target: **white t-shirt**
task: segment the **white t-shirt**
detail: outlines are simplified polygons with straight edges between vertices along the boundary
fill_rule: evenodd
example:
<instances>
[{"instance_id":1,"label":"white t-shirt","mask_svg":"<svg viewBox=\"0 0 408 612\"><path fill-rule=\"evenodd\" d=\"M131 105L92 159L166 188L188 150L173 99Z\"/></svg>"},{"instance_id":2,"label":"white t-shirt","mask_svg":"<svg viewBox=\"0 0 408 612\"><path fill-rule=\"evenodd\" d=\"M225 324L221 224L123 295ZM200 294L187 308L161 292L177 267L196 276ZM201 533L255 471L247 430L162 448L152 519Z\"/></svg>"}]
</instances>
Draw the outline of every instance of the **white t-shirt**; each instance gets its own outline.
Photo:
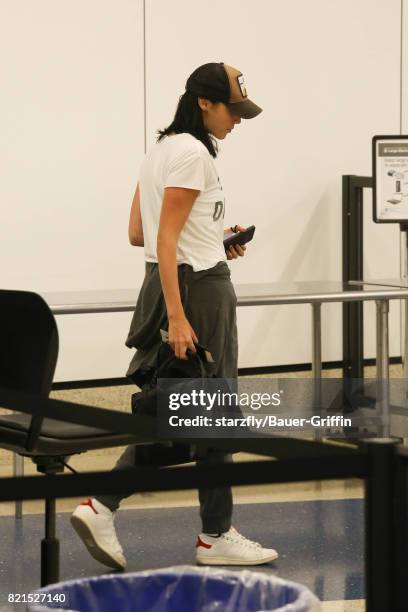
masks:
<instances>
[{"instance_id":1,"label":"white t-shirt","mask_svg":"<svg viewBox=\"0 0 408 612\"><path fill-rule=\"evenodd\" d=\"M157 262L157 238L160 216L165 187L181 187L200 190L187 220L179 236L177 247L177 265L184 263L191 265L194 271L209 269L226 258L223 242L225 207L225 200L213 159L205 146L197 139L187 133L168 136L153 146L146 156L142 164L139 177L139 183L145 257L147 262Z\"/></svg>"}]
</instances>

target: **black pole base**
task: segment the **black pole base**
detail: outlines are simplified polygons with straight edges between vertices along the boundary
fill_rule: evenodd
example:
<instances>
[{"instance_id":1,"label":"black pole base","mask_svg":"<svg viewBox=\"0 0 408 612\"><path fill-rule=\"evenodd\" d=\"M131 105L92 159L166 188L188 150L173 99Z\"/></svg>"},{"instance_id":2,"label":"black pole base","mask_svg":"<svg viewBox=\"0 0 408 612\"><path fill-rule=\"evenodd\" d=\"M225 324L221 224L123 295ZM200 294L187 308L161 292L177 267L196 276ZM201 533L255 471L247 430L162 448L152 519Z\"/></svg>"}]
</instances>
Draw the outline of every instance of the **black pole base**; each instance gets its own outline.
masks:
<instances>
[{"instance_id":1,"label":"black pole base","mask_svg":"<svg viewBox=\"0 0 408 612\"><path fill-rule=\"evenodd\" d=\"M41 585L42 587L59 581L59 540L55 538L41 540Z\"/></svg>"}]
</instances>

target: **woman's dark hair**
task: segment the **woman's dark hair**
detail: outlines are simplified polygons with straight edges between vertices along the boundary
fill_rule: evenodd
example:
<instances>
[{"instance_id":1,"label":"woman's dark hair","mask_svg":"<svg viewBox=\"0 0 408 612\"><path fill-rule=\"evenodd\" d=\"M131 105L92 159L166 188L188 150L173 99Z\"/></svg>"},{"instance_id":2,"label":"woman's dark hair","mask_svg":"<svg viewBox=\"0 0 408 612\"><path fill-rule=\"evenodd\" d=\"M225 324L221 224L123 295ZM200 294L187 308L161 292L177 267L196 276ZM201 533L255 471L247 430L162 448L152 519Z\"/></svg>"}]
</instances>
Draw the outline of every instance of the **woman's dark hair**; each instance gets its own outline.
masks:
<instances>
[{"instance_id":1,"label":"woman's dark hair","mask_svg":"<svg viewBox=\"0 0 408 612\"><path fill-rule=\"evenodd\" d=\"M216 142L206 130L203 122L202 111L198 104L198 96L191 92L187 91L180 97L173 121L168 127L162 130L158 130L158 134L157 143L166 136L171 134L188 133L202 142L209 152L212 157L216 158L218 150Z\"/></svg>"}]
</instances>

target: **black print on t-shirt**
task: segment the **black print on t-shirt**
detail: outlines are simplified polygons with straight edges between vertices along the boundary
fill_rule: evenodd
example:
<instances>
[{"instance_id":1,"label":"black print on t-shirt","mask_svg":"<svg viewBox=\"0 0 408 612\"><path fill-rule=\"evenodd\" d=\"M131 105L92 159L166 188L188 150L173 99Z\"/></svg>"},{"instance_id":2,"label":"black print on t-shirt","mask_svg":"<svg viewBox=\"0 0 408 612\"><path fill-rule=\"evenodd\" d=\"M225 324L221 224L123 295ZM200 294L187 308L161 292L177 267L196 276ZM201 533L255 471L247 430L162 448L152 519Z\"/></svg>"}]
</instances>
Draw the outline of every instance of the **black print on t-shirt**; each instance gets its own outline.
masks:
<instances>
[{"instance_id":1,"label":"black print on t-shirt","mask_svg":"<svg viewBox=\"0 0 408 612\"><path fill-rule=\"evenodd\" d=\"M224 201L217 201L215 204L213 219L214 221L218 221L221 217L221 215L224 219L225 212L224 205Z\"/></svg>"}]
</instances>

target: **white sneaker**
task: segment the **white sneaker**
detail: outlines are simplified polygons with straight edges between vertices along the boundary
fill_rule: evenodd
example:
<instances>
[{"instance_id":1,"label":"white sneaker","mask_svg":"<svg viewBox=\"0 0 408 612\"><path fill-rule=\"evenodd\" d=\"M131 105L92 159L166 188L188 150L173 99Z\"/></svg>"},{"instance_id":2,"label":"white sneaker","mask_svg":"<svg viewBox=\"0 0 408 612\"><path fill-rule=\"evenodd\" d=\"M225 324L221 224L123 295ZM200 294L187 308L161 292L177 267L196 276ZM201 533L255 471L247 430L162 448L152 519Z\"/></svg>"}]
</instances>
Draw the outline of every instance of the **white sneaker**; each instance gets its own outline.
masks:
<instances>
[{"instance_id":1,"label":"white sneaker","mask_svg":"<svg viewBox=\"0 0 408 612\"><path fill-rule=\"evenodd\" d=\"M205 534L199 534L196 545L196 560L198 564L205 565L258 565L273 561L278 558L278 553L273 549L268 549L264 548L258 543L252 541L246 538L237 532L232 526L229 531L224 533L217 537L209 536Z\"/></svg>"},{"instance_id":2,"label":"white sneaker","mask_svg":"<svg viewBox=\"0 0 408 612\"><path fill-rule=\"evenodd\" d=\"M126 560L123 553L123 550L117 538L114 526L114 514L105 506L93 498L79 504L73 513L70 520L73 527L85 545L92 557L103 564L116 569L124 569L126 565Z\"/></svg>"}]
</instances>

